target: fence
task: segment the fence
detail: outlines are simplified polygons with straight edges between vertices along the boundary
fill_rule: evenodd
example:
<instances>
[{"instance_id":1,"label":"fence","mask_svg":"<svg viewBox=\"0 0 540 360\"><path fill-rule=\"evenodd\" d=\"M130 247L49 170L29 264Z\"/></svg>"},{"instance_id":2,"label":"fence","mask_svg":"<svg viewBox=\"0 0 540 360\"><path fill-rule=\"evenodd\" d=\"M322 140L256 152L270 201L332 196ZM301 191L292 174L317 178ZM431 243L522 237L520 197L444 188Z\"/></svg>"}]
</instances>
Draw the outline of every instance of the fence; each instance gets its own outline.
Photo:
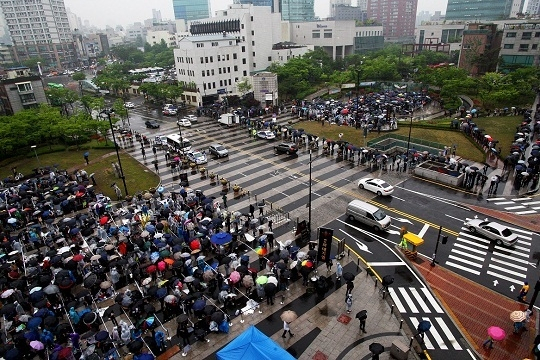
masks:
<instances>
[{"instance_id":1,"label":"fence","mask_svg":"<svg viewBox=\"0 0 540 360\"><path fill-rule=\"evenodd\" d=\"M396 147L407 149L407 143L409 143L409 148L413 148L418 151L438 152L439 150L443 150L445 145L438 143L415 138L410 138L410 142L408 137L396 134L387 134L372 140L368 141L367 145L372 148L377 149L384 152Z\"/></svg>"}]
</instances>

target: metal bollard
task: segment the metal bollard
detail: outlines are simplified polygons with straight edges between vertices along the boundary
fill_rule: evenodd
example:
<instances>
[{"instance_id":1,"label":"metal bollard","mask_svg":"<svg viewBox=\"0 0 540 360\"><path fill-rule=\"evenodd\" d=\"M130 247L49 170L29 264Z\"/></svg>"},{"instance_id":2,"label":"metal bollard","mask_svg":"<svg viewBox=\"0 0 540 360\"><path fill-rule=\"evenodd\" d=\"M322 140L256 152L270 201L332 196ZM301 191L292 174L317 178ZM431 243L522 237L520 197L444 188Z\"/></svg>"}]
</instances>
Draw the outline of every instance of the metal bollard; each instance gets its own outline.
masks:
<instances>
[{"instance_id":1,"label":"metal bollard","mask_svg":"<svg viewBox=\"0 0 540 360\"><path fill-rule=\"evenodd\" d=\"M392 315L394 310L394 306L392 303L391 308L391 313Z\"/></svg>"},{"instance_id":2,"label":"metal bollard","mask_svg":"<svg viewBox=\"0 0 540 360\"><path fill-rule=\"evenodd\" d=\"M414 340L414 336L413 338L412 336L409 344L409 348L411 348Z\"/></svg>"},{"instance_id":3,"label":"metal bollard","mask_svg":"<svg viewBox=\"0 0 540 360\"><path fill-rule=\"evenodd\" d=\"M348 248L347 255L349 258L350 256L350 248Z\"/></svg>"},{"instance_id":4,"label":"metal bollard","mask_svg":"<svg viewBox=\"0 0 540 360\"><path fill-rule=\"evenodd\" d=\"M359 264L360 262L360 258L358 258L357 261L357 270L358 272L360 268Z\"/></svg>"},{"instance_id":5,"label":"metal bollard","mask_svg":"<svg viewBox=\"0 0 540 360\"><path fill-rule=\"evenodd\" d=\"M273 210L273 204L274 203L270 202L270 209Z\"/></svg>"},{"instance_id":6,"label":"metal bollard","mask_svg":"<svg viewBox=\"0 0 540 360\"><path fill-rule=\"evenodd\" d=\"M240 316L241 318L240 323L244 323L243 314L242 310L241 312L240 310Z\"/></svg>"},{"instance_id":7,"label":"metal bollard","mask_svg":"<svg viewBox=\"0 0 540 360\"><path fill-rule=\"evenodd\" d=\"M382 294L382 298L385 299L386 294L386 290L383 290Z\"/></svg>"},{"instance_id":8,"label":"metal bollard","mask_svg":"<svg viewBox=\"0 0 540 360\"><path fill-rule=\"evenodd\" d=\"M402 318L400 321L400 327L398 328L402 329L403 327L403 322L404 322Z\"/></svg>"},{"instance_id":9,"label":"metal bollard","mask_svg":"<svg viewBox=\"0 0 540 360\"><path fill-rule=\"evenodd\" d=\"M375 278L375 287L377 287L378 280L379 279Z\"/></svg>"},{"instance_id":10,"label":"metal bollard","mask_svg":"<svg viewBox=\"0 0 540 360\"><path fill-rule=\"evenodd\" d=\"M283 305L284 304L285 296L286 295L282 294L281 299L281 300L280 304Z\"/></svg>"},{"instance_id":11,"label":"metal bollard","mask_svg":"<svg viewBox=\"0 0 540 360\"><path fill-rule=\"evenodd\" d=\"M255 202L257 202L257 195L254 195Z\"/></svg>"}]
</instances>

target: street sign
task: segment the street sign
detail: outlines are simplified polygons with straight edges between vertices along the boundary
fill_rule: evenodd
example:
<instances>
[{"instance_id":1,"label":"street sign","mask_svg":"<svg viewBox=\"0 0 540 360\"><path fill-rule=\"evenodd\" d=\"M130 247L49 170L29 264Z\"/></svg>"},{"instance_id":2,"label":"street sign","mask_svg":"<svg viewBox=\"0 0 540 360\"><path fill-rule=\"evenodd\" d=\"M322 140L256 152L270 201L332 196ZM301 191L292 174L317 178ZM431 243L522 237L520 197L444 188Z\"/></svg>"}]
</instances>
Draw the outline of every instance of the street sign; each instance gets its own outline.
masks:
<instances>
[{"instance_id":1,"label":"street sign","mask_svg":"<svg viewBox=\"0 0 540 360\"><path fill-rule=\"evenodd\" d=\"M333 229L320 227L318 235L318 252L317 257L318 261L322 262L326 262L329 258L330 260L331 252L333 232Z\"/></svg>"}]
</instances>

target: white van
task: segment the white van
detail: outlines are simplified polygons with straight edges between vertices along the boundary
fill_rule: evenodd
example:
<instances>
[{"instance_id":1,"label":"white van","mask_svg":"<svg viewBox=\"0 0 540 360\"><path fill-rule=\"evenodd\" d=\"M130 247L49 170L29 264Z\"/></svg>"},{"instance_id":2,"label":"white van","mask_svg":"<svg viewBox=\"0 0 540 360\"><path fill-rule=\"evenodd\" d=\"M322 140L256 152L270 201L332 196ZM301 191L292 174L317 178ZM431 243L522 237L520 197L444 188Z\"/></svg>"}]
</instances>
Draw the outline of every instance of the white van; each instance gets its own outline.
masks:
<instances>
[{"instance_id":1,"label":"white van","mask_svg":"<svg viewBox=\"0 0 540 360\"><path fill-rule=\"evenodd\" d=\"M385 230L389 228L391 224L391 218L383 211L377 207L360 200L352 200L347 206L346 213L350 221L355 220L363 223L372 227L376 231Z\"/></svg>"}]
</instances>

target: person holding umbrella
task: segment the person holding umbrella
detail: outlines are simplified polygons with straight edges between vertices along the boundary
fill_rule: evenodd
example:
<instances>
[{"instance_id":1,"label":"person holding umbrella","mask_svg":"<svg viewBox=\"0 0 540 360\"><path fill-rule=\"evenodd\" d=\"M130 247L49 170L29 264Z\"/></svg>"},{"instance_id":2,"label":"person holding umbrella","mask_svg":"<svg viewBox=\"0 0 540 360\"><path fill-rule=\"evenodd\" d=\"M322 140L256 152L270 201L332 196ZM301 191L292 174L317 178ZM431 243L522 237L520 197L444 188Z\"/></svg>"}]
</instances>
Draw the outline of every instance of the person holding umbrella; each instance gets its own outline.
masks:
<instances>
[{"instance_id":1,"label":"person holding umbrella","mask_svg":"<svg viewBox=\"0 0 540 360\"><path fill-rule=\"evenodd\" d=\"M289 333L290 337L294 337L294 334L291 332L290 327L290 323L295 320L296 320L298 316L297 315L294 311L288 310L283 312L280 318L283 320L283 327L284 331L282 335L282 338L286 338L287 331Z\"/></svg>"},{"instance_id":2,"label":"person holding umbrella","mask_svg":"<svg viewBox=\"0 0 540 360\"><path fill-rule=\"evenodd\" d=\"M365 327L366 323L367 315L367 310L362 310L356 314L356 318L359 319L360 323L360 325L359 329L364 333L366 333Z\"/></svg>"}]
</instances>

